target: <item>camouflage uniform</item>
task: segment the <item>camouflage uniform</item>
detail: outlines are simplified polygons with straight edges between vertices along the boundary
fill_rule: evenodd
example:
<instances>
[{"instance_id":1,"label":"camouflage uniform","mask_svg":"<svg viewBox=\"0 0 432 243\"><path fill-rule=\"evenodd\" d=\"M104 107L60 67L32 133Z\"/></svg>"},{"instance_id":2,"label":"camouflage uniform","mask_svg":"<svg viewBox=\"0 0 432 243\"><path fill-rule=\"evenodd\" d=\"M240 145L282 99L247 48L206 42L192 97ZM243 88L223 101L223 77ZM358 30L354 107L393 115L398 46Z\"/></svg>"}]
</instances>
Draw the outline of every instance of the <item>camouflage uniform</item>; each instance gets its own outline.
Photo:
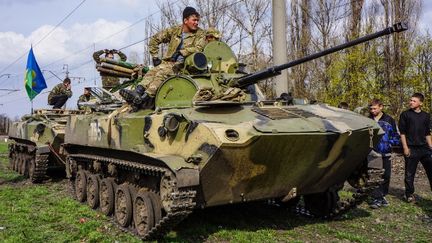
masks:
<instances>
[{"instance_id":1,"label":"camouflage uniform","mask_svg":"<svg viewBox=\"0 0 432 243\"><path fill-rule=\"evenodd\" d=\"M153 97L161 84L167 77L176 73L181 65L181 63L172 62L172 57L176 52L178 47L181 43L182 31L182 25L173 27L169 28L158 33L151 37L149 43L149 50L152 57L157 57L159 49L159 44L164 43L169 43L167 51L162 59L162 63L149 71L144 77L140 84L146 88L146 92ZM202 50L206 43L205 38L205 33L206 32L199 28L195 33L185 33L185 36L183 40L182 47L179 51L183 57L186 57L193 53L202 51Z\"/></svg>"},{"instance_id":2,"label":"camouflage uniform","mask_svg":"<svg viewBox=\"0 0 432 243\"><path fill-rule=\"evenodd\" d=\"M80 105L81 102L88 102L90 101L92 97L91 95L87 96L83 94L78 98L77 105L78 109L81 110L85 110L85 107Z\"/></svg>"},{"instance_id":3,"label":"camouflage uniform","mask_svg":"<svg viewBox=\"0 0 432 243\"><path fill-rule=\"evenodd\" d=\"M67 96L67 98L70 98L72 96L72 92L71 90L67 90L64 84L62 83L58 84L50 91L50 92L48 96L48 104L50 105L54 105L55 99L55 97L63 96Z\"/></svg>"},{"instance_id":4,"label":"camouflage uniform","mask_svg":"<svg viewBox=\"0 0 432 243\"><path fill-rule=\"evenodd\" d=\"M222 36L220 32L220 31L213 27L209 27L211 28L207 29L206 34L206 38L207 42L209 42L208 38L213 37L215 41L216 40L219 41Z\"/></svg>"},{"instance_id":5,"label":"camouflage uniform","mask_svg":"<svg viewBox=\"0 0 432 243\"><path fill-rule=\"evenodd\" d=\"M103 75L101 75L102 82L102 86L103 88L108 90L120 84L119 79L118 77L109 76ZM93 57L97 64L99 64L101 63L100 56L104 54L106 54L106 50L99 50L101 51L94 52ZM120 51L119 51L115 54L118 54L120 58L121 61L125 61L127 60L127 56L123 53Z\"/></svg>"}]
</instances>

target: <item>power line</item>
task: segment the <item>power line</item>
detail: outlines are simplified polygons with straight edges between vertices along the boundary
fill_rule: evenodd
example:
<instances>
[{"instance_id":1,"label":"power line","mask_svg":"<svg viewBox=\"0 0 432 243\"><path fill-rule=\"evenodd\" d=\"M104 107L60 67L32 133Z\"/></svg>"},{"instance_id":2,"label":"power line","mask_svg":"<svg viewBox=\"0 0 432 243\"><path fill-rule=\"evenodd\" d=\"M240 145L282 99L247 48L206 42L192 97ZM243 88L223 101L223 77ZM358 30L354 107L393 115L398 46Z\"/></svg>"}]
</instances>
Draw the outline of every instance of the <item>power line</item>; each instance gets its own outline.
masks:
<instances>
[{"instance_id":1,"label":"power line","mask_svg":"<svg viewBox=\"0 0 432 243\"><path fill-rule=\"evenodd\" d=\"M93 43L85 48L80 50L65 57L59 59L45 66L46 67L76 55L83 52L88 49L92 48L94 44L102 42L111 38L125 31L126 30L131 28L141 22L162 11L160 10L158 10L146 16L141 18L129 25L122 29L118 31L108 35ZM182 0L178 0L170 4L172 4L172 5L176 4Z\"/></svg>"},{"instance_id":2,"label":"power line","mask_svg":"<svg viewBox=\"0 0 432 243\"><path fill-rule=\"evenodd\" d=\"M44 40L54 31L68 18L87 0L84 0L80 3L56 25L53 29L44 36L34 45L35 47L39 44ZM21 55L11 63L4 68L0 71L0 75L9 68L16 63L28 53L26 52L25 52Z\"/></svg>"},{"instance_id":3,"label":"power line","mask_svg":"<svg viewBox=\"0 0 432 243\"><path fill-rule=\"evenodd\" d=\"M38 41L35 45L36 46L40 43L45 39L59 27L64 21L68 18L80 7L81 7L81 5L87 0L83 0L82 2L77 5L74 9L61 20L54 28Z\"/></svg>"},{"instance_id":4,"label":"power line","mask_svg":"<svg viewBox=\"0 0 432 243\"><path fill-rule=\"evenodd\" d=\"M148 37L143 39L132 43L118 49L118 50L122 50L135 45L145 41L149 39L151 37ZM240 2L245 1L243 0L239 0L237 1L232 3L228 5L221 7L223 8L218 9L218 11L220 11L224 9L232 6L235 5ZM217 10L213 11L214 12Z\"/></svg>"}]
</instances>

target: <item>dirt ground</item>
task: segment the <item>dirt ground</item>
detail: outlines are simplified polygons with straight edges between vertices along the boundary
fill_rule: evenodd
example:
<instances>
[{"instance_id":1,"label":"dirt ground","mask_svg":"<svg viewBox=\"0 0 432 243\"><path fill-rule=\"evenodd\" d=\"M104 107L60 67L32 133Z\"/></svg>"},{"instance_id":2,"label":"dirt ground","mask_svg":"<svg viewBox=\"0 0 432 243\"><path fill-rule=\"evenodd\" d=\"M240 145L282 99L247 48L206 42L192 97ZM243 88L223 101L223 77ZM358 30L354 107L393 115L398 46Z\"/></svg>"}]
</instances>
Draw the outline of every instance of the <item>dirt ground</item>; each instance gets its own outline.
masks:
<instances>
[{"instance_id":1,"label":"dirt ground","mask_svg":"<svg viewBox=\"0 0 432 243\"><path fill-rule=\"evenodd\" d=\"M396 196L402 199L404 195L404 161L403 157L399 155L392 156L392 170L390 186L389 194ZM415 188L416 192L427 192L431 193L431 187L429 183L423 166L419 163L415 179Z\"/></svg>"}]
</instances>

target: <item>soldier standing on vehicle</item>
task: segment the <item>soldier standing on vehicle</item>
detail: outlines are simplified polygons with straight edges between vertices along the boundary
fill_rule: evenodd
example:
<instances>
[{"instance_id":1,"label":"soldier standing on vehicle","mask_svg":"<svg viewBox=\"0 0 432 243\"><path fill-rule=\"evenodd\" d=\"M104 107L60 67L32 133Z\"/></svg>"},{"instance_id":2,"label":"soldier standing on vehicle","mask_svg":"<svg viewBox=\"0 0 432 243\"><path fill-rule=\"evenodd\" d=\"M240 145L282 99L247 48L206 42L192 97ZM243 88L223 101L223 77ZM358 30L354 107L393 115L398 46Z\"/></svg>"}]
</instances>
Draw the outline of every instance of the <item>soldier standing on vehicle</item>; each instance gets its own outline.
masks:
<instances>
[{"instance_id":1,"label":"soldier standing on vehicle","mask_svg":"<svg viewBox=\"0 0 432 243\"><path fill-rule=\"evenodd\" d=\"M432 190L432 143L430 129L430 114L421 110L424 99L423 93L414 93L410 99L409 105L410 109L401 113L399 123L399 128L405 161L405 200L410 203L415 203L414 190L414 180L417 167L419 161L421 162L425 170Z\"/></svg>"},{"instance_id":2,"label":"soldier standing on vehicle","mask_svg":"<svg viewBox=\"0 0 432 243\"><path fill-rule=\"evenodd\" d=\"M120 61L125 61L127 60L127 56L123 53L120 51L114 49L110 50L106 49L105 50L101 50L96 52L94 52L93 57L97 64L101 64L101 56L104 55L104 58L109 59L114 59L114 55L116 54L120 57ZM108 90L120 84L119 79L118 77L109 76L105 75L101 75L102 82L102 86L103 88Z\"/></svg>"},{"instance_id":3,"label":"soldier standing on vehicle","mask_svg":"<svg viewBox=\"0 0 432 243\"><path fill-rule=\"evenodd\" d=\"M67 76L63 81L62 83L56 85L50 92L48 96L48 104L53 106L53 109L59 109L64 106L64 105L68 99L72 96L71 85L71 81Z\"/></svg>"},{"instance_id":4,"label":"soldier standing on vehicle","mask_svg":"<svg viewBox=\"0 0 432 243\"><path fill-rule=\"evenodd\" d=\"M385 197L388 193L389 189L391 173L391 155L392 147L400 144L400 138L397 129L395 121L392 117L387 114L383 112L383 104L381 100L377 99L373 99L369 105L370 118L375 120L380 126L384 131L385 133L377 145L373 149L371 153L374 157L380 157L382 160L382 168L384 169L384 173L383 177L384 181L379 187L373 190L371 195L373 199L370 205L371 208L376 209L382 206L387 207L389 204Z\"/></svg>"},{"instance_id":5,"label":"soldier standing on vehicle","mask_svg":"<svg viewBox=\"0 0 432 243\"><path fill-rule=\"evenodd\" d=\"M202 51L206 43L205 38L205 31L198 27L200 16L198 12L193 7L186 7L183 12L183 24L160 31L150 38L149 45L150 54L151 54L154 67L144 77L140 84L137 86L135 91L124 89L120 90L120 94L128 103L132 103L135 107L142 106L142 104L149 104L148 106L153 106L153 101L157 90L165 79L179 71L186 57L194 53ZM163 43L168 43L168 47L167 51L161 60L158 56L159 50L159 45Z\"/></svg>"}]
</instances>

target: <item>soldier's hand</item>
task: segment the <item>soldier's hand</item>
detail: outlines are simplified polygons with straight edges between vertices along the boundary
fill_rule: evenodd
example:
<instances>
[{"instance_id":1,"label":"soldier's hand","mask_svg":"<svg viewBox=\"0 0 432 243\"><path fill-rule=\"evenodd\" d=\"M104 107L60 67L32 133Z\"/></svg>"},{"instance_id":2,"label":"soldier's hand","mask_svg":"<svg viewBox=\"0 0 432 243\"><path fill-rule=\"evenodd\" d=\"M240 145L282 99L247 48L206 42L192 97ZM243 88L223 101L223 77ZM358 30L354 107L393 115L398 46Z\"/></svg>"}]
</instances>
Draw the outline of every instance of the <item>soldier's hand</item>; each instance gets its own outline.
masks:
<instances>
[{"instance_id":1,"label":"soldier's hand","mask_svg":"<svg viewBox=\"0 0 432 243\"><path fill-rule=\"evenodd\" d=\"M104 49L104 53L109 53L109 50L108 49Z\"/></svg>"},{"instance_id":2,"label":"soldier's hand","mask_svg":"<svg viewBox=\"0 0 432 243\"><path fill-rule=\"evenodd\" d=\"M155 67L161 64L162 61L157 57L154 57L152 60L154 67Z\"/></svg>"}]
</instances>

